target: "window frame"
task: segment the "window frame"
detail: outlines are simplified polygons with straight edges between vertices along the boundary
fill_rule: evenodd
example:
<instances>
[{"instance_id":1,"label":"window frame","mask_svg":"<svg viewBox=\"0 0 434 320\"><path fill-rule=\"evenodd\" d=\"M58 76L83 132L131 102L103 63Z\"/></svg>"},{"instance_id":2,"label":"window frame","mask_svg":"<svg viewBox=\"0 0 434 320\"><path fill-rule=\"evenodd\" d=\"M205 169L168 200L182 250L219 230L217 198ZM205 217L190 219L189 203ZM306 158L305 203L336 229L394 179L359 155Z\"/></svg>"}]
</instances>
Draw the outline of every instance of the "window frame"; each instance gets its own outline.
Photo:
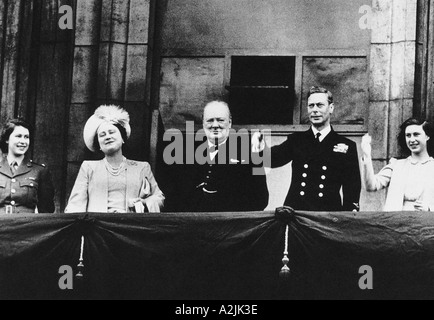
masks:
<instances>
[{"instance_id":1,"label":"window frame","mask_svg":"<svg viewBox=\"0 0 434 320\"><path fill-rule=\"evenodd\" d=\"M271 130L272 135L286 135L290 133L307 130L310 125L301 124L302 93L303 77L303 59L306 57L345 57L366 58L367 64L367 72L369 72L370 60L370 49L341 49L319 50L295 51L279 49L274 50L266 49L262 50L254 49L211 49L203 48L199 54L195 49L186 49L168 48L162 50L161 59L165 58L214 57L224 59L224 64L223 87L224 93L221 99L228 101L229 92L225 87L230 87L231 67L231 62L232 56L291 56L295 57L295 68L294 85L295 103L293 115L293 124L283 125L277 125L271 124L267 125L259 124L240 125L232 124L234 129L260 130L265 129ZM351 136L363 136L368 130L369 108L369 103L367 104L366 120L363 125L359 124L333 124L333 127L336 132ZM176 125L171 128L185 130L185 125ZM200 125L195 125L196 130L203 127Z\"/></svg>"},{"instance_id":2,"label":"window frame","mask_svg":"<svg viewBox=\"0 0 434 320\"><path fill-rule=\"evenodd\" d=\"M234 50L225 54L225 63L224 88L230 87L231 68L232 56L282 56L295 57L295 66L294 85L295 101L293 113L293 124L283 125L279 125L271 124L267 125L257 124L242 125L242 126L233 125L234 128L244 128L250 130L261 129L270 129L274 135L285 135L294 132L307 130L310 126L301 123L302 100L303 72L303 59L314 57L337 57L366 58L368 73L370 60L369 50L313 50L301 52L282 52L282 50L277 51L239 50ZM333 124L334 130L340 133L357 136L365 134L368 128L367 121L369 117L369 105L367 105L366 118L363 125L359 124Z\"/></svg>"}]
</instances>

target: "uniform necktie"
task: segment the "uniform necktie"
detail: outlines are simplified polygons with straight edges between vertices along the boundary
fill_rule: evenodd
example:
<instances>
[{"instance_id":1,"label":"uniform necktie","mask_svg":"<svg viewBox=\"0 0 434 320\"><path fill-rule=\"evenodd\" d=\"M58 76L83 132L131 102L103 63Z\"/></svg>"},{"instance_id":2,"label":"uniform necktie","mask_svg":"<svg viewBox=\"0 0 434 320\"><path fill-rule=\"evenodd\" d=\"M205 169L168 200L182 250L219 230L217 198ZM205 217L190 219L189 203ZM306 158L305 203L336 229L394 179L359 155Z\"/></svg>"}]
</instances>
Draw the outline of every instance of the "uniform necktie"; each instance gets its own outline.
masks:
<instances>
[{"instance_id":1,"label":"uniform necktie","mask_svg":"<svg viewBox=\"0 0 434 320\"><path fill-rule=\"evenodd\" d=\"M319 139L321 135L321 134L322 133L318 132L315 137L315 141L318 143L320 143L320 139Z\"/></svg>"},{"instance_id":2,"label":"uniform necktie","mask_svg":"<svg viewBox=\"0 0 434 320\"><path fill-rule=\"evenodd\" d=\"M10 166L12 174L16 174L15 173L18 167L18 165L16 161L15 161L13 162L12 162Z\"/></svg>"}]
</instances>

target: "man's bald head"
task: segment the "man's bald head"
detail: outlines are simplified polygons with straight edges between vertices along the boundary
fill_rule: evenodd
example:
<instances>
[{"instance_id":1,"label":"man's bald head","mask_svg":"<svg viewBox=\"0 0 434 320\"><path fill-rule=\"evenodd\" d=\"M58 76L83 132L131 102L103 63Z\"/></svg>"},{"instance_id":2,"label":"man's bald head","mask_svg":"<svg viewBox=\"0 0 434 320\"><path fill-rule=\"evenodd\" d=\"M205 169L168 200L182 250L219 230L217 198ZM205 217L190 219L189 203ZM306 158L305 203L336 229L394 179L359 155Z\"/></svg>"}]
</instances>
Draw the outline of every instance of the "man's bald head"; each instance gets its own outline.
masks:
<instances>
[{"instance_id":1,"label":"man's bald head","mask_svg":"<svg viewBox=\"0 0 434 320\"><path fill-rule=\"evenodd\" d=\"M231 120L232 117L231 114L229 107L227 103L223 101L219 101L215 100L217 101L212 101L206 104L204 108L203 115L203 119L205 118L205 114L207 110L218 111L225 111L227 115L227 118Z\"/></svg>"}]
</instances>

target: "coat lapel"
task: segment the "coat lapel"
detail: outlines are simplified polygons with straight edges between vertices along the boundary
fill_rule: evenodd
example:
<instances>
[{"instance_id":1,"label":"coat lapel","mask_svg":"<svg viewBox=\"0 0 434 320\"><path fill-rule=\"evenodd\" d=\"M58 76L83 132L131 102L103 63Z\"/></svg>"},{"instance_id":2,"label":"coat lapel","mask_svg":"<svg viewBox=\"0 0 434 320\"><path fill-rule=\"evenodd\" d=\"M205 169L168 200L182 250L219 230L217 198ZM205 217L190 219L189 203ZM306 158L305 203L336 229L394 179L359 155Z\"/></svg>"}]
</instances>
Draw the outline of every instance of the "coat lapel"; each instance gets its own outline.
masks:
<instances>
[{"instance_id":1,"label":"coat lapel","mask_svg":"<svg viewBox=\"0 0 434 320\"><path fill-rule=\"evenodd\" d=\"M14 175L15 177L18 176L25 174L31 171L33 165L28 158L25 158L21 164L18 168Z\"/></svg>"},{"instance_id":2,"label":"coat lapel","mask_svg":"<svg viewBox=\"0 0 434 320\"><path fill-rule=\"evenodd\" d=\"M7 160L6 156L3 156L0 165L0 173L10 178L13 176L8 163Z\"/></svg>"},{"instance_id":3,"label":"coat lapel","mask_svg":"<svg viewBox=\"0 0 434 320\"><path fill-rule=\"evenodd\" d=\"M127 160L127 177L126 198L126 207L128 210L128 199L135 198L139 197L140 189L141 185L143 182L141 178L143 177L139 177L140 173L139 167L137 163L137 162L131 160ZM136 181L140 181L140 185L137 185L137 183L133 183ZM136 191L139 190L138 192Z\"/></svg>"},{"instance_id":4,"label":"coat lapel","mask_svg":"<svg viewBox=\"0 0 434 320\"><path fill-rule=\"evenodd\" d=\"M33 165L27 157L23 160L21 164L18 168L14 175L12 173L6 156L3 156L0 165L0 173L10 178L22 175L27 173L31 171Z\"/></svg>"},{"instance_id":5,"label":"coat lapel","mask_svg":"<svg viewBox=\"0 0 434 320\"><path fill-rule=\"evenodd\" d=\"M95 167L95 173L96 179L95 177L94 181L104 181L104 183L101 183L97 185L94 185L94 191L98 194L92 198L97 199L98 205L95 207L100 208L104 208L102 212L107 212L108 210L108 182L107 173L103 159L99 161Z\"/></svg>"},{"instance_id":6,"label":"coat lapel","mask_svg":"<svg viewBox=\"0 0 434 320\"><path fill-rule=\"evenodd\" d=\"M334 148L334 144L336 143L336 135L335 131L332 130L324 139L320 144L319 149L319 153L322 154L326 152L328 152Z\"/></svg>"},{"instance_id":7,"label":"coat lapel","mask_svg":"<svg viewBox=\"0 0 434 320\"><path fill-rule=\"evenodd\" d=\"M307 148L307 150L302 152L307 157L309 161L315 159L318 155L320 151L319 148L322 143L318 145L312 130L310 127L310 129L304 132L305 137L304 138L306 143L304 145L301 141L300 144L300 148Z\"/></svg>"}]
</instances>

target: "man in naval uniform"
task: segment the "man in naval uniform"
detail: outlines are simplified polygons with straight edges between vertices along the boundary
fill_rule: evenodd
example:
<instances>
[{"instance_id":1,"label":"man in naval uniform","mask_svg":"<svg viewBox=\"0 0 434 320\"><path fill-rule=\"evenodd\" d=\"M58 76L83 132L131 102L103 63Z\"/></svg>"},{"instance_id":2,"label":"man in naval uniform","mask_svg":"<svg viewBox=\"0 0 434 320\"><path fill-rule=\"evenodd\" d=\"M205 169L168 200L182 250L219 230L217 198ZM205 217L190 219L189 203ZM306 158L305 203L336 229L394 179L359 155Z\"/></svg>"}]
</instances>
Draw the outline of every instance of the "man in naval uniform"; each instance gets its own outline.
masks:
<instances>
[{"instance_id":1,"label":"man in naval uniform","mask_svg":"<svg viewBox=\"0 0 434 320\"><path fill-rule=\"evenodd\" d=\"M227 104L221 101L212 101L205 106L203 113L203 128L207 139L199 147L205 146L203 156L206 160L204 164L200 164L197 158L194 165L185 164L177 167L182 170L176 174L177 180L171 179L170 186L166 187L166 211L217 212L250 211L261 211L268 205L268 191L265 172L253 174L253 168L261 169L252 163L250 149L250 139L247 137L245 146L240 144L240 139L236 138L230 130L232 123L230 110ZM246 155L241 151L244 146L247 150ZM231 149L230 144L237 144L236 148Z\"/></svg>"},{"instance_id":2,"label":"man in naval uniform","mask_svg":"<svg viewBox=\"0 0 434 320\"><path fill-rule=\"evenodd\" d=\"M288 135L287 140L281 144L271 148L271 168L282 166L292 161L292 176L291 185L284 204L296 210L317 211L358 211L361 187L361 183L356 144L352 141L336 133L330 125L330 118L334 110L333 97L331 92L324 88L318 87L311 87L308 96L308 113L311 127L308 131L295 133ZM261 135L257 133L252 136L252 144L254 151L262 150L266 147ZM269 148L264 152L270 152ZM342 198L340 193L342 189Z\"/></svg>"}]
</instances>

